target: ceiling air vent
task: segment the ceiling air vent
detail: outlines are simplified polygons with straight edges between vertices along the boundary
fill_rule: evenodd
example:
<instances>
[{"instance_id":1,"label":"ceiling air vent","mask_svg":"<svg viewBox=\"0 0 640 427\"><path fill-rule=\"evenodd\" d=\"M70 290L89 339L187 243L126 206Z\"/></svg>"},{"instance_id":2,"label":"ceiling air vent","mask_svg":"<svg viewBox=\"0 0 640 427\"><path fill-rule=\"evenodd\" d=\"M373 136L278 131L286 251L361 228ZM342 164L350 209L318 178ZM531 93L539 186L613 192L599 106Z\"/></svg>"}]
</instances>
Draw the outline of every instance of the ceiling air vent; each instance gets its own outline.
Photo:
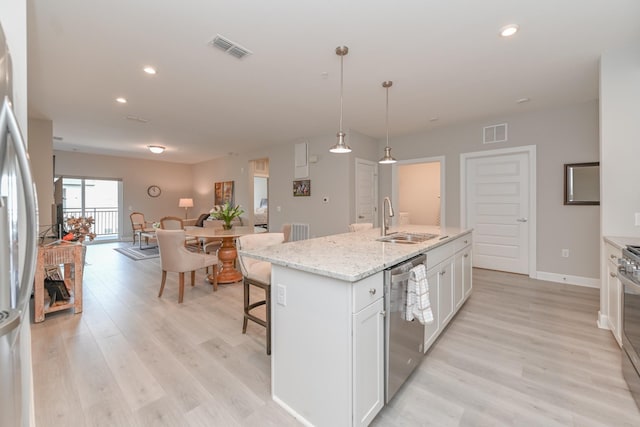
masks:
<instances>
[{"instance_id":1,"label":"ceiling air vent","mask_svg":"<svg viewBox=\"0 0 640 427\"><path fill-rule=\"evenodd\" d=\"M248 55L252 54L252 52L236 43L231 41L224 37L217 34L213 40L209 43L213 46L220 49L233 56L240 59Z\"/></svg>"},{"instance_id":2,"label":"ceiling air vent","mask_svg":"<svg viewBox=\"0 0 640 427\"><path fill-rule=\"evenodd\" d=\"M485 144L503 142L507 141L507 123L494 125L483 127L483 143Z\"/></svg>"}]
</instances>

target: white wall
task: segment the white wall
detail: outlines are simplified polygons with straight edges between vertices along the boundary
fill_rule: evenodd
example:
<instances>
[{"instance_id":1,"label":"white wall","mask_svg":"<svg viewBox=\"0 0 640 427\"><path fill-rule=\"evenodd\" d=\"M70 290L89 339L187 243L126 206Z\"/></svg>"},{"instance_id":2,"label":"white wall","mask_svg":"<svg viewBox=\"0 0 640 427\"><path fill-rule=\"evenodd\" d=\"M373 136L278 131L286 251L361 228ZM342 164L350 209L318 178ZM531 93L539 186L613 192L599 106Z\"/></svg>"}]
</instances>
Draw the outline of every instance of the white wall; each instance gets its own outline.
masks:
<instances>
[{"instance_id":1,"label":"white wall","mask_svg":"<svg viewBox=\"0 0 640 427\"><path fill-rule=\"evenodd\" d=\"M206 205L213 203L213 183L217 181L235 180L235 202L247 207L250 200L248 181L249 177L249 160L261 158L269 158L269 230L278 232L284 223L309 223L311 236L321 236L344 232L355 217L354 185L355 181L355 157L364 158L368 160L377 160L378 154L375 140L348 130L348 144L355 150L349 154L332 154L327 150L336 143L334 134L304 138L308 145L309 154L318 156L318 161L309 165L309 178L311 182L311 195L307 197L293 197L294 163L294 146L299 140L271 146L261 150L235 156L228 156L194 165L193 172L196 204ZM329 203L321 202L324 196L329 197Z\"/></svg>"},{"instance_id":2,"label":"white wall","mask_svg":"<svg viewBox=\"0 0 640 427\"><path fill-rule=\"evenodd\" d=\"M598 105L595 100L587 103L551 109L484 119L412 135L395 137L391 144L395 158L399 160L439 156L445 156L446 222L448 226L460 225L460 153L529 145L537 145L537 271L596 279L599 275L599 206L564 206L563 199L564 164L598 161ZM508 122L508 142L483 145L481 140L483 126ZM380 194L390 193L391 172L381 168L380 179ZM570 258L561 258L561 251L565 248L570 250ZM384 147L382 139L378 146Z\"/></svg>"},{"instance_id":3,"label":"white wall","mask_svg":"<svg viewBox=\"0 0 640 427\"><path fill-rule=\"evenodd\" d=\"M600 111L601 143L600 147L601 165L602 234L610 236L640 236L640 228L635 225L634 213L640 212L640 191L635 179L638 172L638 164L640 156L640 49L636 45L606 52L601 56L600 75Z\"/></svg>"},{"instance_id":4,"label":"white wall","mask_svg":"<svg viewBox=\"0 0 640 427\"><path fill-rule=\"evenodd\" d=\"M617 236L640 237L640 227L635 226L635 213L640 211L640 191L634 179L638 172L637 162L640 157L640 109L637 104L640 97L640 53L636 44L605 52L601 57L600 66L600 114L601 206L602 210L601 221L601 236ZM601 238L600 244L602 269L599 325L605 327L608 314L608 280L606 276L604 243Z\"/></svg>"},{"instance_id":5,"label":"white wall","mask_svg":"<svg viewBox=\"0 0 640 427\"><path fill-rule=\"evenodd\" d=\"M132 237L129 214L134 211L145 213L145 219L157 221L164 216L173 216L184 217L184 208L178 208L179 198L194 198L194 208L189 209L190 217L195 218L206 208L206 212L212 207L199 205L196 201L192 176L192 166L184 164L147 160L61 151L55 151L56 161L56 168L55 172L57 176L121 179L123 183L123 195L124 217L122 221L122 234L127 237ZM162 191L160 197L154 198L147 195L147 188L151 185L158 185Z\"/></svg>"},{"instance_id":6,"label":"white wall","mask_svg":"<svg viewBox=\"0 0 640 427\"><path fill-rule=\"evenodd\" d=\"M47 120L28 119L29 131L29 153L32 170L33 179L36 186L39 212L38 219L41 227L40 231L44 231L42 227L53 224L52 213L52 204L54 203L53 192L53 154L52 141L53 135L52 122Z\"/></svg>"}]
</instances>

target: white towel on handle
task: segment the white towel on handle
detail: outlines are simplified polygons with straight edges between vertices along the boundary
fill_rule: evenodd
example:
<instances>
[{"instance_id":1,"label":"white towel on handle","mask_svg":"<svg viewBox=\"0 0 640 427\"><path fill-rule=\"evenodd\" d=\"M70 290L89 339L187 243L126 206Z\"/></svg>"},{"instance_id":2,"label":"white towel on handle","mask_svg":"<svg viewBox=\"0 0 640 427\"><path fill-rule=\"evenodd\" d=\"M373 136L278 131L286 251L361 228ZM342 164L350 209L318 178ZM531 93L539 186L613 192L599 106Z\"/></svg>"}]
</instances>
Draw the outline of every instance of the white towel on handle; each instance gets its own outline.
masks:
<instances>
[{"instance_id":1,"label":"white towel on handle","mask_svg":"<svg viewBox=\"0 0 640 427\"><path fill-rule=\"evenodd\" d=\"M415 317L413 312L416 304L416 288L415 281L409 279L407 284L406 293L406 298L402 307L402 313L401 311L402 320L407 321L413 321ZM410 278L414 275L410 273Z\"/></svg>"},{"instance_id":2,"label":"white towel on handle","mask_svg":"<svg viewBox=\"0 0 640 427\"><path fill-rule=\"evenodd\" d=\"M409 291L413 286L415 298L415 303L413 306L412 312L415 318L422 324L429 324L433 322L433 314L431 308L429 294L429 287L426 275L426 269L424 264L420 264L411 269L408 287Z\"/></svg>"}]
</instances>

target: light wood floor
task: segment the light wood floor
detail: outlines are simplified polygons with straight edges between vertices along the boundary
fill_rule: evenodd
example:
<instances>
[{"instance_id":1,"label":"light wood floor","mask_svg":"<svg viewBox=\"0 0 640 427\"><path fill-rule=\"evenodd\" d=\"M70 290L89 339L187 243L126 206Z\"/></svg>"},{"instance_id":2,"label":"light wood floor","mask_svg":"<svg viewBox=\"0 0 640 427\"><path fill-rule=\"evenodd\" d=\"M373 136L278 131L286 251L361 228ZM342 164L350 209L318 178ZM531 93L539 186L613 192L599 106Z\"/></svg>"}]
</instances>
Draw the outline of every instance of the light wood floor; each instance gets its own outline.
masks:
<instances>
[{"instance_id":1,"label":"light wood floor","mask_svg":"<svg viewBox=\"0 0 640 427\"><path fill-rule=\"evenodd\" d=\"M46 321L32 326L36 421L38 426L295 426L300 425L270 399L270 360L264 350L264 328L250 323L247 335L242 334L242 290L240 284L221 285L215 294L204 280L204 271L197 274L195 288L187 286L183 305L177 305L177 275L170 274L163 298L157 298L160 276L159 260L133 261L112 249L125 243L93 245L88 248L84 280L84 312L79 315L64 312L47 315ZM377 426L640 426L640 415L620 374L620 351L610 333L595 327L599 290L531 280L517 275L475 270L473 295L403 388L373 422Z\"/></svg>"}]
</instances>

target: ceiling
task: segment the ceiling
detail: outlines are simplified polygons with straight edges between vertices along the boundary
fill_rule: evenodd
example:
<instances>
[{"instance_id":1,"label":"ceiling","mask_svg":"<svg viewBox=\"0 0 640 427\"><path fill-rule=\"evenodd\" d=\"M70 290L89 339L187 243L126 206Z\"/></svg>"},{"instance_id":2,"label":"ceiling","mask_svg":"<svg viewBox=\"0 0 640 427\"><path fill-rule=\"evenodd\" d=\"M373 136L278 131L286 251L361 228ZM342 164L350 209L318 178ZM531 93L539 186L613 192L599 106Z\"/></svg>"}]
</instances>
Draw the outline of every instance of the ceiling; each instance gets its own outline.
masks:
<instances>
[{"instance_id":1,"label":"ceiling","mask_svg":"<svg viewBox=\"0 0 640 427\"><path fill-rule=\"evenodd\" d=\"M350 53L344 57L344 127L378 139L385 137L385 79L395 82L389 91L390 137L413 133L468 120L588 101L598 98L598 62L601 52L640 40L640 2L636 0L481 0L410 0L394 2L378 0L241 0L130 1L28 0L29 116L53 121L54 149L171 161L190 164L305 137L334 134L338 131L340 104L340 57L335 54L336 46L347 45ZM240 60L208 44L217 33L254 52ZM520 25L520 31L510 39L498 36L499 29L511 22ZM168 147L164 154L154 155L145 148L152 143ZM146 75L141 69L150 64L159 70L155 76ZM114 102L119 95L128 98L126 105ZM144 124L127 116L148 120Z\"/></svg>"}]
</instances>

